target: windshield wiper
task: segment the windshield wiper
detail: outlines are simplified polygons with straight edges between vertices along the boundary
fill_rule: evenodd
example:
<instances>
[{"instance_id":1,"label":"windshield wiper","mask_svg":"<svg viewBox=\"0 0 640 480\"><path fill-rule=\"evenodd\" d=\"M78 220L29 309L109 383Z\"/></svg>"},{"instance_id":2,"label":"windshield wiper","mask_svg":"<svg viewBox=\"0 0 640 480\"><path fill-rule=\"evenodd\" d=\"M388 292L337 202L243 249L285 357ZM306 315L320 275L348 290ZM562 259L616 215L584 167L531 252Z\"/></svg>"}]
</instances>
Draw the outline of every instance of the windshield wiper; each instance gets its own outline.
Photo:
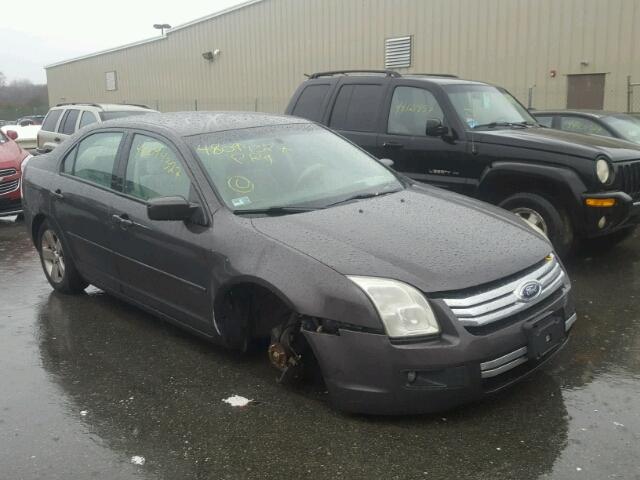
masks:
<instances>
[{"instance_id":1,"label":"windshield wiper","mask_svg":"<svg viewBox=\"0 0 640 480\"><path fill-rule=\"evenodd\" d=\"M485 128L508 127L517 127L524 128L535 125L531 122L525 122L492 122L490 123L477 125L473 127L474 129Z\"/></svg>"},{"instance_id":2,"label":"windshield wiper","mask_svg":"<svg viewBox=\"0 0 640 480\"><path fill-rule=\"evenodd\" d=\"M357 194L327 205L323 208L326 208L346 203L357 200L378 197L398 192L403 189L397 189L395 190L386 191L380 192L373 192Z\"/></svg>"},{"instance_id":3,"label":"windshield wiper","mask_svg":"<svg viewBox=\"0 0 640 480\"><path fill-rule=\"evenodd\" d=\"M282 215L312 211L319 209L316 207L288 206L273 206L268 208L256 209L245 209L233 210L233 213L238 215L253 214L278 215Z\"/></svg>"}]
</instances>

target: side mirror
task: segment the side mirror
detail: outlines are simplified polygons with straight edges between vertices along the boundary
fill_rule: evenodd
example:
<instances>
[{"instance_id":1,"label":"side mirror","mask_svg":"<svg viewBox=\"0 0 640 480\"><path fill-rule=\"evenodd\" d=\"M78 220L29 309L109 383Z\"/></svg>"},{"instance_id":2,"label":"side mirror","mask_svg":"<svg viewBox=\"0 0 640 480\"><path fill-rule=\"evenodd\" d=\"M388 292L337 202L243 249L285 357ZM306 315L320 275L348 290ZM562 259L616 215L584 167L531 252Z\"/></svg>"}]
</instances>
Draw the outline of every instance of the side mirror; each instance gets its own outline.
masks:
<instances>
[{"instance_id":1,"label":"side mirror","mask_svg":"<svg viewBox=\"0 0 640 480\"><path fill-rule=\"evenodd\" d=\"M449 128L443 125L439 119L427 119L426 124L425 132L427 136L431 136L440 137L449 134Z\"/></svg>"},{"instance_id":2,"label":"side mirror","mask_svg":"<svg viewBox=\"0 0 640 480\"><path fill-rule=\"evenodd\" d=\"M6 136L10 138L11 140L15 140L18 138L18 134L16 131L12 130L7 130L6 132Z\"/></svg>"},{"instance_id":3,"label":"side mirror","mask_svg":"<svg viewBox=\"0 0 640 480\"><path fill-rule=\"evenodd\" d=\"M192 204L182 197L176 196L174 197L160 197L152 199L147 202L147 215L150 220L167 221L179 221L188 220L198 210L199 206Z\"/></svg>"},{"instance_id":4,"label":"side mirror","mask_svg":"<svg viewBox=\"0 0 640 480\"><path fill-rule=\"evenodd\" d=\"M381 158L383 159L379 159L379 162L385 166L390 168L393 167L394 163L394 161L390 159L386 158Z\"/></svg>"}]
</instances>

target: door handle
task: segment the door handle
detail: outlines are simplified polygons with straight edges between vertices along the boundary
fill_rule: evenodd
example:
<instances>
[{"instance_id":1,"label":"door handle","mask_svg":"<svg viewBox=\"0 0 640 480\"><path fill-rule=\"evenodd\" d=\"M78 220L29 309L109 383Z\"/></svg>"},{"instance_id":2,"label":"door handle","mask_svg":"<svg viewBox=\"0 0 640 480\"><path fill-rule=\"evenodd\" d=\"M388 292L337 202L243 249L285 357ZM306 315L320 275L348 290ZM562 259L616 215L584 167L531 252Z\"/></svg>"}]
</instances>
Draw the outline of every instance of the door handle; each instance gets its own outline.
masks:
<instances>
[{"instance_id":1,"label":"door handle","mask_svg":"<svg viewBox=\"0 0 640 480\"><path fill-rule=\"evenodd\" d=\"M60 189L56 189L55 191L51 192L51 194L55 199L60 200L64 199L64 195L62 193Z\"/></svg>"},{"instance_id":2,"label":"door handle","mask_svg":"<svg viewBox=\"0 0 640 480\"><path fill-rule=\"evenodd\" d=\"M126 214L118 215L114 214L113 216L112 214L112 219L115 223L120 225L122 228L126 228L131 227L135 224Z\"/></svg>"},{"instance_id":3,"label":"door handle","mask_svg":"<svg viewBox=\"0 0 640 480\"><path fill-rule=\"evenodd\" d=\"M53 139L55 140L54 141L57 143L58 143L62 140L58 137L57 137Z\"/></svg>"},{"instance_id":4,"label":"door handle","mask_svg":"<svg viewBox=\"0 0 640 480\"><path fill-rule=\"evenodd\" d=\"M399 149L404 147L404 145L403 144L398 142L391 141L389 142L384 142L383 145L384 148L388 148Z\"/></svg>"}]
</instances>

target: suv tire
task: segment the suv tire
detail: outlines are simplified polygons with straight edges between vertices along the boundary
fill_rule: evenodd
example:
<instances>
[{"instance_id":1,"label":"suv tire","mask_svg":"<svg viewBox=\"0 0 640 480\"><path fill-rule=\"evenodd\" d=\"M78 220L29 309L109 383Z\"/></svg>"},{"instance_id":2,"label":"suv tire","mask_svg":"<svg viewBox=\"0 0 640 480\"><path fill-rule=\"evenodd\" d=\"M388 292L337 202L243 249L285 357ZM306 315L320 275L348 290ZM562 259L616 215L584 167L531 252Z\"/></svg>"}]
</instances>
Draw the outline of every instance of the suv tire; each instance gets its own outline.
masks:
<instances>
[{"instance_id":1,"label":"suv tire","mask_svg":"<svg viewBox=\"0 0 640 480\"><path fill-rule=\"evenodd\" d=\"M43 270L48 281L55 290L67 294L77 294L83 292L89 284L82 277L78 272L65 244L55 228L45 220L40 227L37 238L37 246L40 257Z\"/></svg>"},{"instance_id":2,"label":"suv tire","mask_svg":"<svg viewBox=\"0 0 640 480\"><path fill-rule=\"evenodd\" d=\"M533 193L517 193L505 199L499 203L500 207L510 211L519 216L526 221L537 226L549 238L559 256L565 256L572 248L574 241L573 227L566 213L562 209L557 207L549 200L541 195Z\"/></svg>"}]
</instances>

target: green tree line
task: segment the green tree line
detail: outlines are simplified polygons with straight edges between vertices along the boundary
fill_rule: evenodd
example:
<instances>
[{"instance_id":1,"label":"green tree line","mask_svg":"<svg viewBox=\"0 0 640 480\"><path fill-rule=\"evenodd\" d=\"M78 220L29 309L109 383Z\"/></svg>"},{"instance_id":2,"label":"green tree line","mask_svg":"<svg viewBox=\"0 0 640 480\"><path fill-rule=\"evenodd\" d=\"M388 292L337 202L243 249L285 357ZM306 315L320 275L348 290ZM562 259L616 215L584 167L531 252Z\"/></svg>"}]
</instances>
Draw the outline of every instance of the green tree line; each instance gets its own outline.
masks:
<instances>
[{"instance_id":1,"label":"green tree line","mask_svg":"<svg viewBox=\"0 0 640 480\"><path fill-rule=\"evenodd\" d=\"M28 80L15 80L8 82L4 74L0 71L0 120L15 120L20 117L27 115L40 114L46 114L48 107L48 94L46 85L38 84L34 84Z\"/></svg>"}]
</instances>

